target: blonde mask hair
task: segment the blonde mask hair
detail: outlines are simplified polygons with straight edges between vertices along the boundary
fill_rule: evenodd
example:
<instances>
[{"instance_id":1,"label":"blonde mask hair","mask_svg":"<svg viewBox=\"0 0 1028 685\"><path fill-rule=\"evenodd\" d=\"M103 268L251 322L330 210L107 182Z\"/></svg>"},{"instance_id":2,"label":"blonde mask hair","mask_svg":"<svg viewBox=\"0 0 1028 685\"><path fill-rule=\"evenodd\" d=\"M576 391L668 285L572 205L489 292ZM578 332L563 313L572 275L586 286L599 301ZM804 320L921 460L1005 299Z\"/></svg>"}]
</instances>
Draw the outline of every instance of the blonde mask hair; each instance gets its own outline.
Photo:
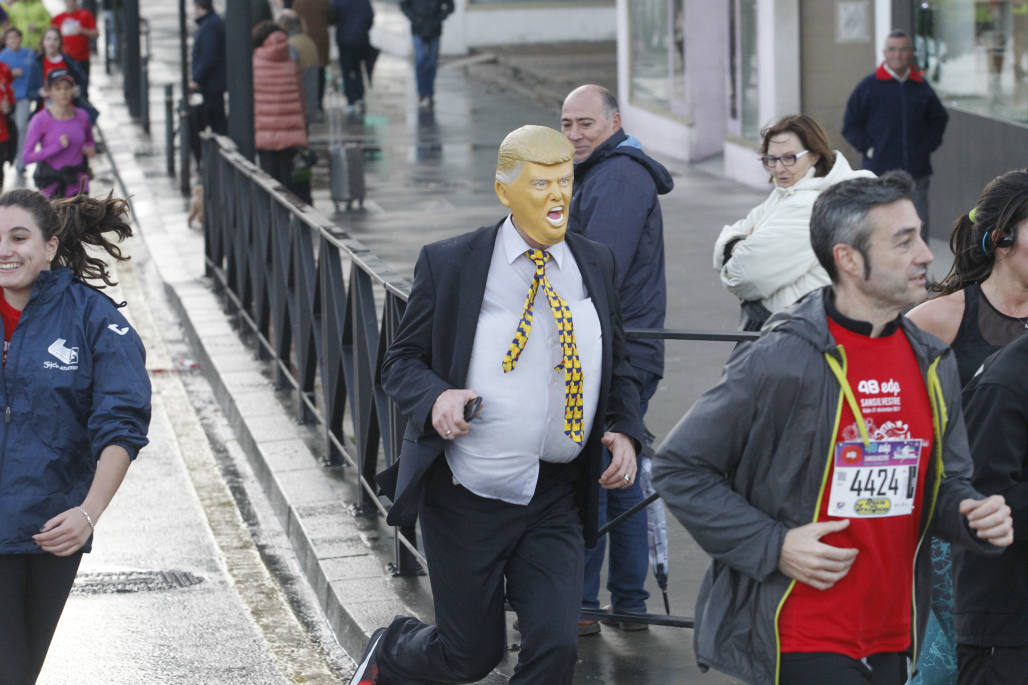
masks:
<instances>
[{"instance_id":1,"label":"blonde mask hair","mask_svg":"<svg viewBox=\"0 0 1028 685\"><path fill-rule=\"evenodd\" d=\"M524 162L530 162L547 166L551 166L573 160L574 146L562 133L549 127L536 125L525 125L509 133L499 146L495 180L504 185L508 185L519 178Z\"/></svg>"}]
</instances>

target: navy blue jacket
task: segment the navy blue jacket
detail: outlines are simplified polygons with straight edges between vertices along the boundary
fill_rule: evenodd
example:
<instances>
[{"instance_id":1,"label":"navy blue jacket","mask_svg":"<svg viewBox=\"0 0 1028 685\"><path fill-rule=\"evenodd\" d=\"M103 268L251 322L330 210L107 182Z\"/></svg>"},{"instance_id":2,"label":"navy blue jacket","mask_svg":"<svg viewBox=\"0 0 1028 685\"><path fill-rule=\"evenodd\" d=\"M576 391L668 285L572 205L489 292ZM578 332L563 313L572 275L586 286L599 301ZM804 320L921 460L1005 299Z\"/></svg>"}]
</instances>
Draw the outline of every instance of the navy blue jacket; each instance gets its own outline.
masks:
<instances>
[{"instance_id":1,"label":"navy blue jacket","mask_svg":"<svg viewBox=\"0 0 1028 685\"><path fill-rule=\"evenodd\" d=\"M880 175L887 171L897 169L905 170L917 179L932 175L930 156L941 144L948 117L945 109L934 92L916 69L911 68L908 78L902 83L895 80L882 65L877 70L863 79L857 86L849 98L844 116L843 135L863 157L862 167ZM873 149L873 158L867 155L868 149Z\"/></svg>"},{"instance_id":2,"label":"navy blue jacket","mask_svg":"<svg viewBox=\"0 0 1028 685\"><path fill-rule=\"evenodd\" d=\"M205 95L219 96L224 94L227 89L226 60L226 34L224 22L221 17L212 11L196 20L198 27L194 36L192 52L192 80L199 84L201 93Z\"/></svg>"},{"instance_id":3,"label":"navy blue jacket","mask_svg":"<svg viewBox=\"0 0 1028 685\"><path fill-rule=\"evenodd\" d=\"M609 246L614 253L616 264L615 283L621 303L622 316L625 328L664 328L667 295L662 216L658 196L673 189L673 180L665 168L642 151L637 140L620 130L594 150L586 160L576 164L568 230ZM664 341L660 339L628 339L629 360L632 366L662 376L664 367Z\"/></svg>"},{"instance_id":4,"label":"navy blue jacket","mask_svg":"<svg viewBox=\"0 0 1028 685\"><path fill-rule=\"evenodd\" d=\"M40 272L30 299L13 334L5 365L0 373L0 410L5 418L0 423L0 554L43 553L31 537L53 516L81 504L91 485L101 451L109 445L121 445L132 459L145 444L150 416L150 384L144 365L145 353L140 339L109 298L73 277L67 268ZM90 540L82 550L89 552Z\"/></svg>"},{"instance_id":5,"label":"navy blue jacket","mask_svg":"<svg viewBox=\"0 0 1028 685\"><path fill-rule=\"evenodd\" d=\"M369 0L332 0L336 19L336 42L340 45L364 45L368 43L368 34L373 24L374 12Z\"/></svg>"},{"instance_id":6,"label":"navy blue jacket","mask_svg":"<svg viewBox=\"0 0 1028 685\"><path fill-rule=\"evenodd\" d=\"M441 35L443 21L454 9L454 4L452 0L401 0L400 9L410 21L412 34L424 38L434 38Z\"/></svg>"}]
</instances>

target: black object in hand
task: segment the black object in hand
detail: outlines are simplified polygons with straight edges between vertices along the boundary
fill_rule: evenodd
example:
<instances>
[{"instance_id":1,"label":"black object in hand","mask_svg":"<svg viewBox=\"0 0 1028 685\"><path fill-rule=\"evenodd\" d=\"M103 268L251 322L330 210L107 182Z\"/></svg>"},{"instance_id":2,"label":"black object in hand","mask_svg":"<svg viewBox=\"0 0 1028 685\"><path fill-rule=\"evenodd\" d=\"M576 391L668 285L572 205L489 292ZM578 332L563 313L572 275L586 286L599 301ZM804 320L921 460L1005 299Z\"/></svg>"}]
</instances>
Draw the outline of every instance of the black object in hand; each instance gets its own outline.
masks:
<instances>
[{"instance_id":1,"label":"black object in hand","mask_svg":"<svg viewBox=\"0 0 1028 685\"><path fill-rule=\"evenodd\" d=\"M481 406L483 401L481 397L475 397L467 402L464 407L463 417L466 422L470 422L475 417Z\"/></svg>"}]
</instances>

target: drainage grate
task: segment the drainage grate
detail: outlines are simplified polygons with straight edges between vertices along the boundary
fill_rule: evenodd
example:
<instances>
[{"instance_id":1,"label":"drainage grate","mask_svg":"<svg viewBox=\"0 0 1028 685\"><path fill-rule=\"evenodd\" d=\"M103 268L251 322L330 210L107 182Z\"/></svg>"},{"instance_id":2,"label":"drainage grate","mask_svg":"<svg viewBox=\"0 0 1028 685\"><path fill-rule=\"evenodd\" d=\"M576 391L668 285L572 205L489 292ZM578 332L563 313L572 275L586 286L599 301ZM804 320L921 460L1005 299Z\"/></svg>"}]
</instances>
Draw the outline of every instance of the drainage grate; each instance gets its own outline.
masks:
<instances>
[{"instance_id":1,"label":"drainage grate","mask_svg":"<svg viewBox=\"0 0 1028 685\"><path fill-rule=\"evenodd\" d=\"M184 571L174 570L164 570L162 571L139 571L91 573L81 574L77 577L72 592L78 594L103 594L143 592L173 590L190 587L203 582L203 577Z\"/></svg>"}]
</instances>

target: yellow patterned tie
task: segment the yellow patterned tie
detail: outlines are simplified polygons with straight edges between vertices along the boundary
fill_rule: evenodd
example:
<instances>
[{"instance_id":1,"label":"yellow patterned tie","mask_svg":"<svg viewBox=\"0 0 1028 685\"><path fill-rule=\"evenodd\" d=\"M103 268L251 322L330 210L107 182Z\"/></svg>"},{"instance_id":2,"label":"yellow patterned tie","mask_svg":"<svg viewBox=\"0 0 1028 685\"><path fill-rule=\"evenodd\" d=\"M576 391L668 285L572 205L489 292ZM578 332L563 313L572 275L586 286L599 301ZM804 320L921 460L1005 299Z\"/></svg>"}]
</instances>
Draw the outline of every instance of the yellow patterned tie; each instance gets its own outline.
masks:
<instances>
[{"instance_id":1,"label":"yellow patterned tie","mask_svg":"<svg viewBox=\"0 0 1028 685\"><path fill-rule=\"evenodd\" d=\"M543 288L556 322L562 349L562 361L556 368L563 367L565 380L565 399L564 432L575 442L580 445L584 443L583 422L582 372L574 335L571 311L564 300L554 289L545 275L545 266L549 253L539 249L530 249L524 253L537 265L513 340L502 363L504 372L511 372L515 367L518 359L525 346L532 325L534 301L540 284Z\"/></svg>"}]
</instances>

